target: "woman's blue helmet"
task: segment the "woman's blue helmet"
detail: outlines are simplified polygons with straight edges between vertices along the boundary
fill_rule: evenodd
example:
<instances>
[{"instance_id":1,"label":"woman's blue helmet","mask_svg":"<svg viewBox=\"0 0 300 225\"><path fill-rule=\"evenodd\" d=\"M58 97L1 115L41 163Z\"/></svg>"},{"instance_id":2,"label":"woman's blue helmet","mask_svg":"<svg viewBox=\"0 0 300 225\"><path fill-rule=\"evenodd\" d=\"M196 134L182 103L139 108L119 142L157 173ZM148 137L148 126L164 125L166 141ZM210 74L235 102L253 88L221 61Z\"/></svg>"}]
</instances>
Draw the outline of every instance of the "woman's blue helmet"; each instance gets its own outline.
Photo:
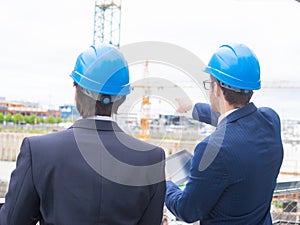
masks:
<instances>
[{"instance_id":1,"label":"woman's blue helmet","mask_svg":"<svg viewBox=\"0 0 300 225\"><path fill-rule=\"evenodd\" d=\"M81 87L87 90L101 94L120 96L126 95L130 93L129 75L128 66L127 62L121 52L112 45L104 44L98 45L93 45L78 56L75 67L71 75L72 79Z\"/></svg>"},{"instance_id":2,"label":"woman's blue helmet","mask_svg":"<svg viewBox=\"0 0 300 225\"><path fill-rule=\"evenodd\" d=\"M260 66L257 58L255 54L246 46L242 44L235 44L223 45L219 47L219 48L213 55L204 71L205 72L210 74L218 80L229 86L233 88L245 90L257 90L261 88L260 75Z\"/></svg>"}]
</instances>

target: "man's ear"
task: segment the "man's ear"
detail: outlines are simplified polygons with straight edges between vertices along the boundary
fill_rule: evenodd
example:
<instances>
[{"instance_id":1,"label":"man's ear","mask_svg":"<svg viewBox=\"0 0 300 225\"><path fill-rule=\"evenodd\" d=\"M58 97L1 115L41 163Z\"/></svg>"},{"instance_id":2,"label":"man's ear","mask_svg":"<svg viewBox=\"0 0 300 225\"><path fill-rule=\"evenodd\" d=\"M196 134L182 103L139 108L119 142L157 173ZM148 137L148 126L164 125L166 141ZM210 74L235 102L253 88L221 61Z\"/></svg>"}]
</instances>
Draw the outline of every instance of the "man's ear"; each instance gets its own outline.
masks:
<instances>
[{"instance_id":1,"label":"man's ear","mask_svg":"<svg viewBox=\"0 0 300 225\"><path fill-rule=\"evenodd\" d=\"M215 97L220 97L222 91L220 86L216 83L215 84L215 85L213 89L213 94L214 92Z\"/></svg>"}]
</instances>

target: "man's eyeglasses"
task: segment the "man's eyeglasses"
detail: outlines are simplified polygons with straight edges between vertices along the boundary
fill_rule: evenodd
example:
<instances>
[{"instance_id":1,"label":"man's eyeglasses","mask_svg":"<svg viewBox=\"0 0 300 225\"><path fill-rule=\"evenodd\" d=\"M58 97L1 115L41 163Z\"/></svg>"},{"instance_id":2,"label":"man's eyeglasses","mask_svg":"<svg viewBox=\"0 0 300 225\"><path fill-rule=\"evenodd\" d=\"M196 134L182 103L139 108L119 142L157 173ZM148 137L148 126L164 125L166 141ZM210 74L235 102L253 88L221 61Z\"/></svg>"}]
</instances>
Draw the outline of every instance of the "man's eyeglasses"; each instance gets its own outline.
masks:
<instances>
[{"instance_id":1,"label":"man's eyeglasses","mask_svg":"<svg viewBox=\"0 0 300 225\"><path fill-rule=\"evenodd\" d=\"M215 81L206 80L204 81L203 82L204 89L209 90L210 90L213 85L213 83L217 82Z\"/></svg>"}]
</instances>

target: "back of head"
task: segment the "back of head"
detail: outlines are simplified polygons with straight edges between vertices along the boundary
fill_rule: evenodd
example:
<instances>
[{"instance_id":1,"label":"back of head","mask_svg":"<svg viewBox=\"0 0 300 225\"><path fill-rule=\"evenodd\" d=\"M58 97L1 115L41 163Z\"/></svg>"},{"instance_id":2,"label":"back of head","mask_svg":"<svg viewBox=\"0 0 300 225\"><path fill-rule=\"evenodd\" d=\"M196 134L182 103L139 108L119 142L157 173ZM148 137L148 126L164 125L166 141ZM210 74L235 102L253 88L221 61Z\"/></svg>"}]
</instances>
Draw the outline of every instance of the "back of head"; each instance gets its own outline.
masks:
<instances>
[{"instance_id":1,"label":"back of head","mask_svg":"<svg viewBox=\"0 0 300 225\"><path fill-rule=\"evenodd\" d=\"M112 112L116 112L119 105L125 100L125 96L130 93L129 74L127 62L121 52L112 45L104 44L93 45L81 53L78 57L73 71L70 76L71 76L76 87L76 103L78 110L83 117L98 115L110 116Z\"/></svg>"}]
</instances>

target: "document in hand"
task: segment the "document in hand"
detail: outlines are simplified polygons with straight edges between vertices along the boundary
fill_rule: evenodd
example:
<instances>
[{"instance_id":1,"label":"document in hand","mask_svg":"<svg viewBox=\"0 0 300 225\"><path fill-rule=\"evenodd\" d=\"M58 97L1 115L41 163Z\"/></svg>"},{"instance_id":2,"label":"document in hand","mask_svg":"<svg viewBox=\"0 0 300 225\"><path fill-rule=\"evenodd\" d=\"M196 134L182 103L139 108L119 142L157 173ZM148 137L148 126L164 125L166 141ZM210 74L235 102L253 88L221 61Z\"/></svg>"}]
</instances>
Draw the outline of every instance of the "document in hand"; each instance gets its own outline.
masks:
<instances>
[{"instance_id":1,"label":"document in hand","mask_svg":"<svg viewBox=\"0 0 300 225\"><path fill-rule=\"evenodd\" d=\"M176 153L166 158L166 172L171 176L171 180L177 185L182 184L187 180L189 175L191 164L192 154L190 153L186 150L182 150L182 151Z\"/></svg>"}]
</instances>

